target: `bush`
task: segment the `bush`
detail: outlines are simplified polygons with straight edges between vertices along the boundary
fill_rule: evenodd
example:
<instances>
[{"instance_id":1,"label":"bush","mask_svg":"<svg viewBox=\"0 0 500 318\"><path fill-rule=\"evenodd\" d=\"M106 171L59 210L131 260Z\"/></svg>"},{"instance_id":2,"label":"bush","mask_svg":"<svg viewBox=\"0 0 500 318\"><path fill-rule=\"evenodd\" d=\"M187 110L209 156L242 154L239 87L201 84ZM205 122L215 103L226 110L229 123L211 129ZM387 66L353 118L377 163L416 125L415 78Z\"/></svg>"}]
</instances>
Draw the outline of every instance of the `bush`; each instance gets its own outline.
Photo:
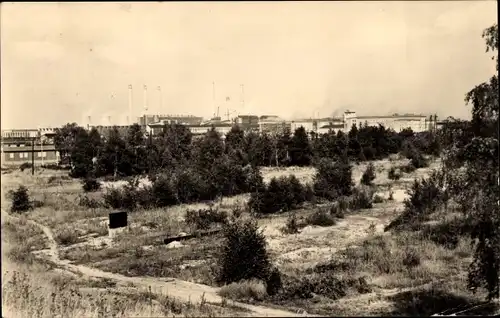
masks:
<instances>
[{"instance_id":1,"label":"bush","mask_svg":"<svg viewBox=\"0 0 500 318\"><path fill-rule=\"evenodd\" d=\"M282 232L286 234L295 234L299 232L299 228L296 215L297 214L293 213L288 217L286 224L286 226L282 228Z\"/></svg>"},{"instance_id":2,"label":"bush","mask_svg":"<svg viewBox=\"0 0 500 318\"><path fill-rule=\"evenodd\" d=\"M434 171L429 178L420 180L415 180L412 187L409 192L410 197L404 201L405 209L402 214L388 225L385 230L387 231L393 228L398 228L410 226L415 221L419 222L425 219L430 214L436 211L438 207L445 203L448 199L443 191L440 183L441 183L442 176L438 172Z\"/></svg>"},{"instance_id":3,"label":"bush","mask_svg":"<svg viewBox=\"0 0 500 318\"><path fill-rule=\"evenodd\" d=\"M218 281L226 284L254 278L265 281L270 276L271 266L266 248L266 240L264 235L258 228L257 223L253 220L239 220L235 222L227 224L224 230L225 241L222 248L218 261L220 269L218 277Z\"/></svg>"},{"instance_id":4,"label":"bush","mask_svg":"<svg viewBox=\"0 0 500 318\"><path fill-rule=\"evenodd\" d=\"M99 201L93 198L89 198L88 196L81 196L79 199L79 204L80 206L92 209L95 209L101 207L102 205Z\"/></svg>"},{"instance_id":5,"label":"bush","mask_svg":"<svg viewBox=\"0 0 500 318\"><path fill-rule=\"evenodd\" d=\"M130 188L125 189L125 188L110 188L103 196L106 207L114 209L121 209L132 210L136 208L137 204L135 200L135 195L131 192Z\"/></svg>"},{"instance_id":6,"label":"bush","mask_svg":"<svg viewBox=\"0 0 500 318\"><path fill-rule=\"evenodd\" d=\"M28 190L27 188L22 185L20 185L16 191L12 192L12 201L11 212L25 212L32 209L33 207L29 197Z\"/></svg>"},{"instance_id":7,"label":"bush","mask_svg":"<svg viewBox=\"0 0 500 318\"><path fill-rule=\"evenodd\" d=\"M239 282L235 282L228 285L223 286L219 291L219 295L223 297L235 300L256 300L261 301L265 299L267 295L266 287L262 281L254 279L250 280L244 280Z\"/></svg>"},{"instance_id":8,"label":"bush","mask_svg":"<svg viewBox=\"0 0 500 318\"><path fill-rule=\"evenodd\" d=\"M362 176L361 180L361 184L369 186L370 185L372 185L372 183L375 179L376 175L375 173L375 169L372 163L369 163L365 171Z\"/></svg>"},{"instance_id":9,"label":"bush","mask_svg":"<svg viewBox=\"0 0 500 318\"><path fill-rule=\"evenodd\" d=\"M377 194L377 196L376 194L373 198L373 203L383 203L384 201L383 197Z\"/></svg>"},{"instance_id":10,"label":"bush","mask_svg":"<svg viewBox=\"0 0 500 318\"><path fill-rule=\"evenodd\" d=\"M30 169L32 168L32 164L30 163L24 162L26 163L22 163L19 167L20 171L22 172L26 169Z\"/></svg>"},{"instance_id":11,"label":"bush","mask_svg":"<svg viewBox=\"0 0 500 318\"><path fill-rule=\"evenodd\" d=\"M83 184L82 187L85 192L94 192L100 189L101 185L99 181L97 179L93 178L87 178L83 180Z\"/></svg>"},{"instance_id":12,"label":"bush","mask_svg":"<svg viewBox=\"0 0 500 318\"><path fill-rule=\"evenodd\" d=\"M391 180L399 180L401 177L401 173L400 169L395 170L397 169L395 167L391 167L388 173L388 178Z\"/></svg>"},{"instance_id":13,"label":"bush","mask_svg":"<svg viewBox=\"0 0 500 318\"><path fill-rule=\"evenodd\" d=\"M281 274L279 270L277 268L273 268L267 280L266 281L266 288L267 294L272 296L276 294L281 290L283 286L281 278Z\"/></svg>"},{"instance_id":14,"label":"bush","mask_svg":"<svg viewBox=\"0 0 500 318\"><path fill-rule=\"evenodd\" d=\"M338 218L344 218L346 209L343 209L343 208L339 202L337 200L330 208L330 214L335 217Z\"/></svg>"},{"instance_id":15,"label":"bush","mask_svg":"<svg viewBox=\"0 0 500 318\"><path fill-rule=\"evenodd\" d=\"M263 188L259 191L253 192L249 201L248 204L251 210L258 213L270 213L290 211L306 201L306 198L311 197L310 190L303 186L295 176L292 175L287 177L272 178L268 186Z\"/></svg>"},{"instance_id":16,"label":"bush","mask_svg":"<svg viewBox=\"0 0 500 318\"><path fill-rule=\"evenodd\" d=\"M355 210L362 209L369 209L373 207L373 203L372 199L373 195L373 190L372 190L368 188L363 188L359 189L355 189L355 190L350 203L351 207L351 209Z\"/></svg>"},{"instance_id":17,"label":"bush","mask_svg":"<svg viewBox=\"0 0 500 318\"><path fill-rule=\"evenodd\" d=\"M305 276L300 279L294 279L286 284L282 296L287 299L293 299L297 298L302 299L308 299L312 298L314 294L320 295L335 300L343 297L347 295L347 289L351 283L340 279L334 276L332 272L329 271L324 273L318 274L314 273L314 274Z\"/></svg>"},{"instance_id":18,"label":"bush","mask_svg":"<svg viewBox=\"0 0 500 318\"><path fill-rule=\"evenodd\" d=\"M259 169L258 168L254 168L250 166L246 166L245 169L246 176L247 190L250 192L256 192L260 190L265 189L265 186L262 175Z\"/></svg>"},{"instance_id":19,"label":"bush","mask_svg":"<svg viewBox=\"0 0 500 318\"><path fill-rule=\"evenodd\" d=\"M175 188L174 188L172 179L165 175L162 175L155 177L151 187L151 194L152 198L151 199L153 204L159 207L164 207L174 205L178 203L177 194Z\"/></svg>"},{"instance_id":20,"label":"bush","mask_svg":"<svg viewBox=\"0 0 500 318\"><path fill-rule=\"evenodd\" d=\"M224 211L220 211L216 209L210 208L209 209L191 210L187 210L185 220L188 224L193 225L198 229L204 230L209 229L211 224L226 224L228 220L228 214Z\"/></svg>"},{"instance_id":21,"label":"bush","mask_svg":"<svg viewBox=\"0 0 500 318\"><path fill-rule=\"evenodd\" d=\"M335 224L336 223L334 217L330 214L328 210L324 208L318 208L313 214L309 215L307 219L306 220L307 224L315 225L320 226L331 226Z\"/></svg>"},{"instance_id":22,"label":"bush","mask_svg":"<svg viewBox=\"0 0 500 318\"><path fill-rule=\"evenodd\" d=\"M55 239L59 245L70 245L75 244L79 242L79 238L77 233L72 229L65 229L61 231L57 233L56 232Z\"/></svg>"},{"instance_id":23,"label":"bush","mask_svg":"<svg viewBox=\"0 0 500 318\"><path fill-rule=\"evenodd\" d=\"M417 251L413 249L406 249L404 253L405 253L403 259L403 265L407 266L408 268L415 267L419 265L420 265L421 260L419 255Z\"/></svg>"},{"instance_id":24,"label":"bush","mask_svg":"<svg viewBox=\"0 0 500 318\"><path fill-rule=\"evenodd\" d=\"M314 183L314 191L316 196L330 200L335 200L338 196L347 195L351 195L353 183L352 180L352 169L349 163L343 162L344 161L333 162L327 159L321 159L318 164L317 171Z\"/></svg>"}]
</instances>

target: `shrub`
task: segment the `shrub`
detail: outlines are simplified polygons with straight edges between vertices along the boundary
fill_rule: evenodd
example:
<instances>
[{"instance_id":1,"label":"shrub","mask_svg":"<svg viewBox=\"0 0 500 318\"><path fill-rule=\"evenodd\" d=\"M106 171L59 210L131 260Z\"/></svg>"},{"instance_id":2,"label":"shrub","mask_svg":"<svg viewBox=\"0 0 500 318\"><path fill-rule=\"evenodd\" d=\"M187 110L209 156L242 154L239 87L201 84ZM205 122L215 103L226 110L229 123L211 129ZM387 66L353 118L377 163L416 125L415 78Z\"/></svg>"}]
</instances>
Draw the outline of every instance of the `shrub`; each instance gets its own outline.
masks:
<instances>
[{"instance_id":1,"label":"shrub","mask_svg":"<svg viewBox=\"0 0 500 318\"><path fill-rule=\"evenodd\" d=\"M131 192L130 188L125 189L125 188L110 188L107 192L103 194L104 201L106 207L114 209L123 209L132 210L136 208L136 203L134 194Z\"/></svg>"},{"instance_id":2,"label":"shrub","mask_svg":"<svg viewBox=\"0 0 500 318\"><path fill-rule=\"evenodd\" d=\"M391 167L388 173L388 178L391 180L399 180L401 177L401 173L400 169L396 169L395 167Z\"/></svg>"},{"instance_id":3,"label":"shrub","mask_svg":"<svg viewBox=\"0 0 500 318\"><path fill-rule=\"evenodd\" d=\"M213 181L210 185L207 180L211 178L207 175L204 175L192 167L180 170L175 173L175 178L173 182L175 190L177 188L177 197L179 202L184 203L188 203L203 200L212 200L217 197L218 191L213 185Z\"/></svg>"},{"instance_id":4,"label":"shrub","mask_svg":"<svg viewBox=\"0 0 500 318\"><path fill-rule=\"evenodd\" d=\"M276 268L273 268L269 276L266 281L266 288L267 294L272 296L276 294L281 290L283 286L281 278L281 274L279 270L275 267Z\"/></svg>"},{"instance_id":5,"label":"shrub","mask_svg":"<svg viewBox=\"0 0 500 318\"><path fill-rule=\"evenodd\" d=\"M350 204L351 205L351 209L355 210L362 209L368 209L373 207L372 200L373 194L373 190L369 189L371 188L366 188L356 189L355 188Z\"/></svg>"},{"instance_id":6,"label":"shrub","mask_svg":"<svg viewBox=\"0 0 500 318\"><path fill-rule=\"evenodd\" d=\"M349 163L343 161L333 162L327 159L321 159L318 164L317 171L314 183L314 191L316 196L330 200L335 200L338 196L347 195L351 195L353 183L352 180L352 169Z\"/></svg>"},{"instance_id":7,"label":"shrub","mask_svg":"<svg viewBox=\"0 0 500 318\"><path fill-rule=\"evenodd\" d=\"M328 210L324 208L318 208L313 214L309 215L307 219L306 220L307 224L315 225L320 226L331 226L335 224L336 223L334 217L330 214Z\"/></svg>"},{"instance_id":8,"label":"shrub","mask_svg":"<svg viewBox=\"0 0 500 318\"><path fill-rule=\"evenodd\" d=\"M373 181L374 181L376 176L375 171L375 169L372 163L369 163L365 171L362 176L361 180L361 184L369 186L370 185L372 185Z\"/></svg>"},{"instance_id":9,"label":"shrub","mask_svg":"<svg viewBox=\"0 0 500 318\"><path fill-rule=\"evenodd\" d=\"M438 172L434 171L429 178L420 180L415 180L409 192L410 197L404 201L405 209L402 214L393 221L386 227L385 231L395 228L406 227L415 221L419 222L426 218L430 214L436 211L439 206L443 204L448 200L444 193L440 184L441 182L441 177Z\"/></svg>"},{"instance_id":10,"label":"shrub","mask_svg":"<svg viewBox=\"0 0 500 318\"><path fill-rule=\"evenodd\" d=\"M61 245L71 245L79 242L79 238L78 235L74 229L68 229L66 228L58 232L55 236L55 240Z\"/></svg>"},{"instance_id":11,"label":"shrub","mask_svg":"<svg viewBox=\"0 0 500 318\"><path fill-rule=\"evenodd\" d=\"M263 188L258 191L252 193L248 204L251 210L258 213L273 213L281 211L283 212L292 210L292 209L296 208L306 200L306 198L311 196L307 189L300 182L295 176L292 175L287 177L272 178L268 186Z\"/></svg>"},{"instance_id":12,"label":"shrub","mask_svg":"<svg viewBox=\"0 0 500 318\"><path fill-rule=\"evenodd\" d=\"M295 234L299 232L299 229L296 215L297 214L293 213L287 218L287 221L285 227L282 228L282 232L286 234Z\"/></svg>"},{"instance_id":13,"label":"shrub","mask_svg":"<svg viewBox=\"0 0 500 318\"><path fill-rule=\"evenodd\" d=\"M28 189L22 185L20 185L16 191L12 192L12 201L11 212L25 212L32 209L33 207L32 202L31 204L28 192Z\"/></svg>"},{"instance_id":14,"label":"shrub","mask_svg":"<svg viewBox=\"0 0 500 318\"><path fill-rule=\"evenodd\" d=\"M406 249L404 253L403 261L403 265L404 265L410 268L413 267L419 266L421 261L420 256L416 250L414 249Z\"/></svg>"},{"instance_id":15,"label":"shrub","mask_svg":"<svg viewBox=\"0 0 500 318\"><path fill-rule=\"evenodd\" d=\"M220 289L219 294L220 296L235 300L256 300L261 301L265 299L267 295L266 287L262 281L255 279L250 280L244 280L239 282L235 282L224 286Z\"/></svg>"},{"instance_id":16,"label":"shrub","mask_svg":"<svg viewBox=\"0 0 500 318\"><path fill-rule=\"evenodd\" d=\"M82 187L85 192L93 192L99 190L101 186L100 182L97 179L93 178L85 178L82 183Z\"/></svg>"},{"instance_id":17,"label":"shrub","mask_svg":"<svg viewBox=\"0 0 500 318\"><path fill-rule=\"evenodd\" d=\"M262 232L258 228L257 223L253 220L238 220L235 222L227 224L224 230L225 241L222 248L218 261L220 269L218 277L218 281L226 284L254 278L265 281L269 277L271 269L271 265L266 247L266 239Z\"/></svg>"},{"instance_id":18,"label":"shrub","mask_svg":"<svg viewBox=\"0 0 500 318\"><path fill-rule=\"evenodd\" d=\"M209 229L211 224L225 224L228 219L228 214L224 211L220 211L216 209L210 208L209 209L191 210L187 210L185 220L188 224L193 225L198 229Z\"/></svg>"},{"instance_id":19,"label":"shrub","mask_svg":"<svg viewBox=\"0 0 500 318\"><path fill-rule=\"evenodd\" d=\"M347 206L345 202L340 202L340 200L339 200L333 204L330 208L330 214L335 217L338 218L344 218L345 216L345 211L347 210ZM341 199L344 200L346 199Z\"/></svg>"},{"instance_id":20,"label":"shrub","mask_svg":"<svg viewBox=\"0 0 500 318\"><path fill-rule=\"evenodd\" d=\"M95 209L101 207L102 205L99 201L93 198L91 198L87 196L80 196L79 200L79 204L80 206L92 209Z\"/></svg>"},{"instance_id":21,"label":"shrub","mask_svg":"<svg viewBox=\"0 0 500 318\"><path fill-rule=\"evenodd\" d=\"M258 168L254 168L250 166L246 166L245 169L246 176L247 190L252 193L260 190L265 189L265 186L262 175L259 169Z\"/></svg>"},{"instance_id":22,"label":"shrub","mask_svg":"<svg viewBox=\"0 0 500 318\"><path fill-rule=\"evenodd\" d=\"M169 206L174 205L178 203L177 196L173 183L172 179L165 175L161 175L156 177L152 183L151 190L151 194L154 205L161 207Z\"/></svg>"},{"instance_id":23,"label":"shrub","mask_svg":"<svg viewBox=\"0 0 500 318\"><path fill-rule=\"evenodd\" d=\"M22 172L26 169L30 169L32 168L32 164L30 163L24 162L26 163L22 163L19 167L20 171Z\"/></svg>"},{"instance_id":24,"label":"shrub","mask_svg":"<svg viewBox=\"0 0 500 318\"><path fill-rule=\"evenodd\" d=\"M312 298L314 294L320 295L335 300L343 297L347 295L347 290L351 282L346 281L334 276L332 272L329 271L321 274L314 273L314 274L305 276L300 279L295 279L286 283L282 296L289 299L299 298L300 299L307 299Z\"/></svg>"},{"instance_id":25,"label":"shrub","mask_svg":"<svg viewBox=\"0 0 500 318\"><path fill-rule=\"evenodd\" d=\"M384 201L383 197L377 194L377 196L376 194L373 198L373 203L383 203Z\"/></svg>"}]
</instances>

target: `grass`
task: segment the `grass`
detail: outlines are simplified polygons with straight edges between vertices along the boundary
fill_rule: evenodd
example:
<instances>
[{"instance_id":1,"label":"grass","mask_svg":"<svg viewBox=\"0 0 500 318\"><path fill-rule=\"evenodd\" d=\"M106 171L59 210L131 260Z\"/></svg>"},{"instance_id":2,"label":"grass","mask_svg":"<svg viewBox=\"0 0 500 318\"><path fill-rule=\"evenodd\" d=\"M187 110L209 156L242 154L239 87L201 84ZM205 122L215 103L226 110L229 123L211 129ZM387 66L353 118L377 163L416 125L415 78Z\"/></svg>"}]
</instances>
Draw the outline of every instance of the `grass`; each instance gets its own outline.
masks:
<instances>
[{"instance_id":1,"label":"grass","mask_svg":"<svg viewBox=\"0 0 500 318\"><path fill-rule=\"evenodd\" d=\"M261 301L268 297L265 284L259 280L247 280L243 281L229 284L222 287L219 292L219 295L226 298L234 300L247 301L252 301L254 300Z\"/></svg>"}]
</instances>

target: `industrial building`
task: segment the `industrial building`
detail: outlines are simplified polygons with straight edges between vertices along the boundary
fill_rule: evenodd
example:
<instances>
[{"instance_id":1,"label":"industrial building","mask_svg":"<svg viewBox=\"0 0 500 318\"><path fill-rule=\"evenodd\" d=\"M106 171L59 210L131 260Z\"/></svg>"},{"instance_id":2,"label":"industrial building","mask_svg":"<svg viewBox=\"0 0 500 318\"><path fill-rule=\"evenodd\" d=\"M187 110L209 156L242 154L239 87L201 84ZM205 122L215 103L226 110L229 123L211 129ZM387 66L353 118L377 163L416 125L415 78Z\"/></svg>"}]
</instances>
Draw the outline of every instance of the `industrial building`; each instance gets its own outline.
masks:
<instances>
[{"instance_id":1,"label":"industrial building","mask_svg":"<svg viewBox=\"0 0 500 318\"><path fill-rule=\"evenodd\" d=\"M2 167L7 166L17 166L23 163L32 163L32 158L35 165L55 164L59 162L59 153L56 151L54 143L55 130L52 128L40 128L38 129L14 129L2 131L1 150L1 163Z\"/></svg>"},{"instance_id":2,"label":"industrial building","mask_svg":"<svg viewBox=\"0 0 500 318\"><path fill-rule=\"evenodd\" d=\"M344 131L346 132L350 131L353 125L360 127L361 125L366 126L375 126L382 125L387 128L399 132L405 129L409 128L416 132L421 132L429 130L434 124L438 116L429 116L429 121L425 115L409 114L397 114L382 116L359 116L353 111L349 111L344 112L343 120L344 124Z\"/></svg>"}]
</instances>

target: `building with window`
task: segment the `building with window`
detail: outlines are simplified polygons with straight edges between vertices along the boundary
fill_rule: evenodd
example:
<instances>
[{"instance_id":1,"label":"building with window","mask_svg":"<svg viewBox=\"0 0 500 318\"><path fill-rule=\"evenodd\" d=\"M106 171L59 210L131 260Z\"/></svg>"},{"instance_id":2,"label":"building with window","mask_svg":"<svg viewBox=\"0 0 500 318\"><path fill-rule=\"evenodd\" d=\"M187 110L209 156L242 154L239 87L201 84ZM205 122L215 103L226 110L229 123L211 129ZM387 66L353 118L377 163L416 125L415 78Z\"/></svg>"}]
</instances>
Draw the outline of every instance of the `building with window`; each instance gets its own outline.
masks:
<instances>
[{"instance_id":1,"label":"building with window","mask_svg":"<svg viewBox=\"0 0 500 318\"><path fill-rule=\"evenodd\" d=\"M22 145L16 144L2 144L1 149L1 166L18 166L24 163L32 163L32 158L35 165L57 164L59 161L59 152L55 148L54 144L38 144L34 146L23 144Z\"/></svg>"},{"instance_id":2,"label":"building with window","mask_svg":"<svg viewBox=\"0 0 500 318\"><path fill-rule=\"evenodd\" d=\"M429 129L429 125L426 115L410 114L396 114L384 116L358 116L354 111L346 111L344 114L344 131L348 133L355 124L358 128L362 126L375 126L382 125L387 128L399 132L405 129L409 128L416 132L422 132Z\"/></svg>"}]
</instances>

